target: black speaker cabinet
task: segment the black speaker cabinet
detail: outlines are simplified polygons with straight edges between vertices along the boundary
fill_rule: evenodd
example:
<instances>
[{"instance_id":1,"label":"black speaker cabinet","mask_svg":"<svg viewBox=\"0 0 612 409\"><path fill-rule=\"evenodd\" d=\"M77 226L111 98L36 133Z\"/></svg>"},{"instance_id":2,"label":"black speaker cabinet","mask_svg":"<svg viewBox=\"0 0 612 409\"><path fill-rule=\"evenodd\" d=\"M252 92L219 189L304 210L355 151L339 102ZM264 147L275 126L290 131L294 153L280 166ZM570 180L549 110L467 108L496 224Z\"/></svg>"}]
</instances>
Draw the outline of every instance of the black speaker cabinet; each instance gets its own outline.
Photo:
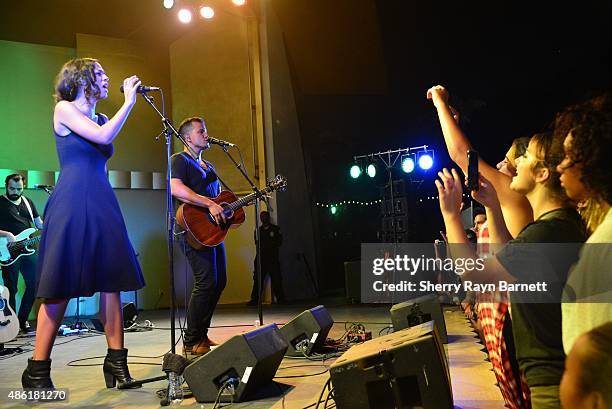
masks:
<instances>
[{"instance_id":1,"label":"black speaker cabinet","mask_svg":"<svg viewBox=\"0 0 612 409\"><path fill-rule=\"evenodd\" d=\"M122 307L123 323L124 329L128 329L134 325L138 316L138 312L136 307L133 302L122 303ZM100 318L96 317L90 319L94 329L100 332L104 332L104 326Z\"/></svg>"},{"instance_id":2,"label":"black speaker cabinet","mask_svg":"<svg viewBox=\"0 0 612 409\"><path fill-rule=\"evenodd\" d=\"M361 295L361 260L355 261L348 261L344 262L345 284L346 297L348 302L353 304L360 303Z\"/></svg>"},{"instance_id":3,"label":"black speaker cabinet","mask_svg":"<svg viewBox=\"0 0 612 409\"><path fill-rule=\"evenodd\" d=\"M443 343L448 343L447 334L443 311L441 304L435 294L429 294L424 296L418 297L392 306L390 310L393 327L395 331L411 327L429 320L433 320Z\"/></svg>"},{"instance_id":4,"label":"black speaker cabinet","mask_svg":"<svg viewBox=\"0 0 612 409\"><path fill-rule=\"evenodd\" d=\"M186 381L198 402L214 402L221 388L226 382L231 380L235 381L235 386L226 389L221 393L220 402L239 402L247 400L254 394L271 382L282 360L287 349L287 343L281 334L276 324L270 324L235 336L194 361L185 368L183 375Z\"/></svg>"},{"instance_id":5,"label":"black speaker cabinet","mask_svg":"<svg viewBox=\"0 0 612 409\"><path fill-rule=\"evenodd\" d=\"M288 356L299 356L308 355L321 349L334 322L332 318L323 305L320 305L309 310L304 311L279 329L289 345L287 352Z\"/></svg>"},{"instance_id":6,"label":"black speaker cabinet","mask_svg":"<svg viewBox=\"0 0 612 409\"><path fill-rule=\"evenodd\" d=\"M389 334L352 347L330 366L330 375L334 393L334 399L338 409L393 409L397 408L408 409L424 408L431 409L453 409L453 401L449 370L443 346L438 336L433 322L429 322Z\"/></svg>"},{"instance_id":7,"label":"black speaker cabinet","mask_svg":"<svg viewBox=\"0 0 612 409\"><path fill-rule=\"evenodd\" d=\"M132 301L127 303L122 303L123 316L124 328L129 328L135 323L138 316L138 312L136 306Z\"/></svg>"}]
</instances>

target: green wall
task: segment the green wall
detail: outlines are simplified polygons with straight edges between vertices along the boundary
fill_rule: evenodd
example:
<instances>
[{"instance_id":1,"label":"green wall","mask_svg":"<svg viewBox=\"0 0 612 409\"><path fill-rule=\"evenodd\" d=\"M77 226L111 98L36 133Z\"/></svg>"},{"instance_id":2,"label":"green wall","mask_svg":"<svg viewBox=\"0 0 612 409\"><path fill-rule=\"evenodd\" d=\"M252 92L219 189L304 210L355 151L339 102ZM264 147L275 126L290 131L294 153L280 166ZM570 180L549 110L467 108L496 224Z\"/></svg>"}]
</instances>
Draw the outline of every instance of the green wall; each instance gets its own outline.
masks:
<instances>
[{"instance_id":1,"label":"green wall","mask_svg":"<svg viewBox=\"0 0 612 409\"><path fill-rule=\"evenodd\" d=\"M0 40L0 127L1 131L0 168L13 169L58 170L58 165L52 128L53 94L54 79L62 64L75 56L75 49L4 41Z\"/></svg>"}]
</instances>

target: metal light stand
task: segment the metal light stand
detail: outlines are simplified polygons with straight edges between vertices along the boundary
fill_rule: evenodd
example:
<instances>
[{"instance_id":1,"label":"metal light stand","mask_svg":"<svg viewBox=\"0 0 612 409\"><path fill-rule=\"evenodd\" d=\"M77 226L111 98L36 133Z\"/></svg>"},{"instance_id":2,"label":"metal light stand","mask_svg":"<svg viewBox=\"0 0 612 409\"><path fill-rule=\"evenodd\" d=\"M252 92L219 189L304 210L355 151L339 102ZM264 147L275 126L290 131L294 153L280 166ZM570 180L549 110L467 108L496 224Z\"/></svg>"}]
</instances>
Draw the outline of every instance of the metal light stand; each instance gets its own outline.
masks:
<instances>
[{"instance_id":1,"label":"metal light stand","mask_svg":"<svg viewBox=\"0 0 612 409\"><path fill-rule=\"evenodd\" d=\"M392 169L402 154L409 153L413 151L426 151L429 145L421 145L423 146L412 147L373 153L364 155L354 156L353 159L356 162L363 159L368 159L372 160L376 158L382 161L385 165L388 175L390 192L391 210L391 215L393 222L393 243L397 243L397 224L395 218L395 212L394 193L393 186ZM384 193L383 195L383 204L384 202Z\"/></svg>"},{"instance_id":2,"label":"metal light stand","mask_svg":"<svg viewBox=\"0 0 612 409\"><path fill-rule=\"evenodd\" d=\"M394 258L397 252L398 237L397 232L397 224L394 199L393 179L392 174L392 169L400 156L405 153L409 153L413 151L425 151L428 146L423 144L422 146L412 147L373 153L365 155L354 156L353 160L357 161L361 159L368 159L372 160L376 158L380 160L385 164L388 175L388 180L390 192L391 211L390 215L392 219L393 229L393 252L392 257ZM384 204L384 191L383 193L383 206Z\"/></svg>"}]
</instances>

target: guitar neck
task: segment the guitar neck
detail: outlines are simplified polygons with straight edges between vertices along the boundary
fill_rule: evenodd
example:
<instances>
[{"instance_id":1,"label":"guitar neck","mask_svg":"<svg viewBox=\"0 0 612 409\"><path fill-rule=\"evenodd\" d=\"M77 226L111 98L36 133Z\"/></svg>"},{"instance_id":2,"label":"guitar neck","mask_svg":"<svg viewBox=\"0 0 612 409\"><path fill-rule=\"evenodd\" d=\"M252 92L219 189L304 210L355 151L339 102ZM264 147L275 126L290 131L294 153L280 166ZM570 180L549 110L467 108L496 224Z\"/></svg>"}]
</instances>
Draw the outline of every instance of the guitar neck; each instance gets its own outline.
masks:
<instances>
[{"instance_id":1,"label":"guitar neck","mask_svg":"<svg viewBox=\"0 0 612 409\"><path fill-rule=\"evenodd\" d=\"M9 243L9 247L25 247L36 243L40 241L41 240L41 236L39 236L37 237L21 241L14 243Z\"/></svg>"},{"instance_id":2,"label":"guitar neck","mask_svg":"<svg viewBox=\"0 0 612 409\"><path fill-rule=\"evenodd\" d=\"M247 205L254 200L260 197L265 195L270 192L270 188L266 188L259 192L255 192L243 197L240 199L230 204L229 203L229 208L233 211L235 211Z\"/></svg>"}]
</instances>

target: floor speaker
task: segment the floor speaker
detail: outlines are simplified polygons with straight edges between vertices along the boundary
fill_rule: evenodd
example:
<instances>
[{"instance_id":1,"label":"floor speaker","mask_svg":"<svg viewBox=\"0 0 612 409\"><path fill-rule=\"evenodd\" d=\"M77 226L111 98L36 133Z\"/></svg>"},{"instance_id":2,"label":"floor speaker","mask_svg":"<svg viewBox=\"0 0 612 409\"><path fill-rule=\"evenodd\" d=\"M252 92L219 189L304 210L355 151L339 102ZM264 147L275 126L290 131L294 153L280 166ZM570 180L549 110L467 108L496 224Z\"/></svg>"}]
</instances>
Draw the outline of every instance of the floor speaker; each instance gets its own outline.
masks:
<instances>
[{"instance_id":1,"label":"floor speaker","mask_svg":"<svg viewBox=\"0 0 612 409\"><path fill-rule=\"evenodd\" d=\"M360 303L361 295L361 260L351 261L344 262L345 283L346 295L347 301L352 304Z\"/></svg>"},{"instance_id":2,"label":"floor speaker","mask_svg":"<svg viewBox=\"0 0 612 409\"><path fill-rule=\"evenodd\" d=\"M124 328L127 329L133 326L136 322L138 316L138 312L136 307L133 302L128 302L126 303L122 303L123 316Z\"/></svg>"},{"instance_id":3,"label":"floor speaker","mask_svg":"<svg viewBox=\"0 0 612 409\"><path fill-rule=\"evenodd\" d=\"M304 311L282 327L280 330L288 344L287 356L301 356L308 355L321 350L334 321L323 305L320 305L311 309Z\"/></svg>"},{"instance_id":4,"label":"floor speaker","mask_svg":"<svg viewBox=\"0 0 612 409\"><path fill-rule=\"evenodd\" d=\"M449 369L443 345L440 340L433 322L429 321L425 323L380 337L352 347L331 365L330 372L335 404L338 409L392 409L396 408L409 409L423 408L434 409L453 409L453 403Z\"/></svg>"},{"instance_id":5,"label":"floor speaker","mask_svg":"<svg viewBox=\"0 0 612 409\"><path fill-rule=\"evenodd\" d=\"M133 302L129 302L125 303L122 303L122 307L123 323L124 329L128 329L134 325L138 316L138 311ZM94 329L100 332L104 332L104 326L100 318L95 317L90 319Z\"/></svg>"},{"instance_id":6,"label":"floor speaker","mask_svg":"<svg viewBox=\"0 0 612 409\"><path fill-rule=\"evenodd\" d=\"M411 327L426 321L433 320L443 343L447 343L447 334L443 311L442 307L436 294L430 294L424 296L415 298L392 306L390 310L391 317L394 330L399 330Z\"/></svg>"},{"instance_id":7,"label":"floor speaker","mask_svg":"<svg viewBox=\"0 0 612 409\"><path fill-rule=\"evenodd\" d=\"M239 402L247 400L260 389L271 382L282 360L287 349L287 344L276 325L270 324L235 336L194 361L185 368L183 375L186 381L198 402L214 402L220 393L219 402Z\"/></svg>"}]
</instances>

